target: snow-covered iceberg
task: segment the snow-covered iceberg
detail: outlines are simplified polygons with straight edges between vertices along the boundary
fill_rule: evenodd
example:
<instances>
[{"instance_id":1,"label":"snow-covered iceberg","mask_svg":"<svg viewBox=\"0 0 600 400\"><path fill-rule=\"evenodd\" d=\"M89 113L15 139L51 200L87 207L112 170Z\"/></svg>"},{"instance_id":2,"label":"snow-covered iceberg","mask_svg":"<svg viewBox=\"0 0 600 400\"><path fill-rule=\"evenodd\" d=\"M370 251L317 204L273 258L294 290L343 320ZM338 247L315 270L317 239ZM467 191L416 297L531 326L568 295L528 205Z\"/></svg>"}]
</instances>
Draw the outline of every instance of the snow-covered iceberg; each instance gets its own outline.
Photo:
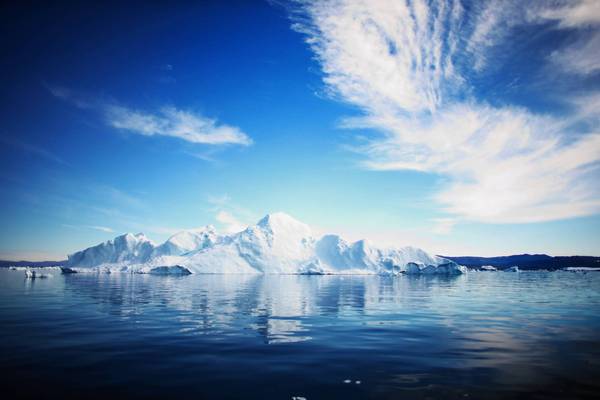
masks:
<instances>
[{"instance_id":1,"label":"snow-covered iceberg","mask_svg":"<svg viewBox=\"0 0 600 400\"><path fill-rule=\"evenodd\" d=\"M74 271L119 272L158 274L180 274L199 273L224 274L232 273L253 274L437 274L461 274L467 269L447 259L429 254L415 247L385 248L378 247L365 240L349 243L337 235L325 235L316 239L309 226L283 213L274 213L264 217L255 225L235 234L219 235L211 225L199 230L179 232L160 245L156 245L142 234L127 234L70 255L66 267Z\"/></svg>"},{"instance_id":2,"label":"snow-covered iceberg","mask_svg":"<svg viewBox=\"0 0 600 400\"><path fill-rule=\"evenodd\" d=\"M79 267L95 267L106 264L124 264L143 263L150 260L156 247L155 244L141 233L135 234L128 233L105 242L78 252L68 256L68 267L76 266Z\"/></svg>"}]
</instances>

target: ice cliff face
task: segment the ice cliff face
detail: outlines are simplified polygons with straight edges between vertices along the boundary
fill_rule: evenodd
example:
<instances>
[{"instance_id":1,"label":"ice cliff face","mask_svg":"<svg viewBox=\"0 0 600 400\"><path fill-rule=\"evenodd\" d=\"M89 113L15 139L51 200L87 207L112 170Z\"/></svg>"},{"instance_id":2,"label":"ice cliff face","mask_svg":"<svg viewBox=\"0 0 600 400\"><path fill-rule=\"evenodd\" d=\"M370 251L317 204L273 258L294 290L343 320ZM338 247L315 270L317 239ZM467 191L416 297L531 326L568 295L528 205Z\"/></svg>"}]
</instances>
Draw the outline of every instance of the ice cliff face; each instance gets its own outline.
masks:
<instances>
[{"instance_id":1,"label":"ice cliff face","mask_svg":"<svg viewBox=\"0 0 600 400\"><path fill-rule=\"evenodd\" d=\"M235 234L221 236L210 226L198 231L184 231L173 236L164 243L156 246L142 236L129 234L76 253L70 256L68 266L77 270L98 270L149 273L228 273L269 274L460 274L466 270L452 261L430 255L422 250L410 247L396 248L379 248L364 240L350 243L335 235L326 235L317 240L313 236L310 227L283 213L274 213L266 216L255 225ZM129 241L127 246L121 244L126 236Z\"/></svg>"},{"instance_id":2,"label":"ice cliff face","mask_svg":"<svg viewBox=\"0 0 600 400\"><path fill-rule=\"evenodd\" d=\"M116 237L116 238L75 253L68 256L68 266L87 267L94 267L103 264L128 263L142 263L146 262L150 259L155 246L152 242L141 233L135 235L130 233Z\"/></svg>"}]
</instances>

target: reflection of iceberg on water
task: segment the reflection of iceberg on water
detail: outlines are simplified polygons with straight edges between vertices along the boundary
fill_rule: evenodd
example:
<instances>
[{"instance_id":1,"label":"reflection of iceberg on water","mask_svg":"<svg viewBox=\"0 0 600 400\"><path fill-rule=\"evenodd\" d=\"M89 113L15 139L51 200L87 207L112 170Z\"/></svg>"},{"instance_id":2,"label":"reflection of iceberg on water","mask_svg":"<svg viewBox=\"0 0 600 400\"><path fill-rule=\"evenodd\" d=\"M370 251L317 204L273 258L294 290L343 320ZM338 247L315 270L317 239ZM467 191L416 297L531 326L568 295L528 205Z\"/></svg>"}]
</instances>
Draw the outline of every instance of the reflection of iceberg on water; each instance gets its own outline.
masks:
<instances>
[{"instance_id":1,"label":"reflection of iceberg on water","mask_svg":"<svg viewBox=\"0 0 600 400\"><path fill-rule=\"evenodd\" d=\"M303 326L301 321L297 319L285 319L273 317L266 317L266 321L260 324L258 323L252 325L252 328L265 337L265 342L269 344L290 343L306 341L312 339L312 337L299 335L298 333L307 332L308 328Z\"/></svg>"}]
</instances>

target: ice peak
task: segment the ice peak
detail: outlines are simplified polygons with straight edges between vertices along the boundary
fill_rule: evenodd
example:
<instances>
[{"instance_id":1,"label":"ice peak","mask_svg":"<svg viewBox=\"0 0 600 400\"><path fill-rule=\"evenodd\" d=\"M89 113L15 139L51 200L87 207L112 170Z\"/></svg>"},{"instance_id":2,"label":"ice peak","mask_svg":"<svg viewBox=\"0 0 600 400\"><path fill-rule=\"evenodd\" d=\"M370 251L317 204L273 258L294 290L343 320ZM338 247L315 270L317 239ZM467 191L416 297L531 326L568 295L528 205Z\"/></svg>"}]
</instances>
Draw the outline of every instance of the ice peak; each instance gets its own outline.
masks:
<instances>
[{"instance_id":1,"label":"ice peak","mask_svg":"<svg viewBox=\"0 0 600 400\"><path fill-rule=\"evenodd\" d=\"M151 241L144 233L140 232L136 234L135 233L135 238L141 241Z\"/></svg>"},{"instance_id":2,"label":"ice peak","mask_svg":"<svg viewBox=\"0 0 600 400\"><path fill-rule=\"evenodd\" d=\"M270 231L271 233L284 234L289 234L293 232L297 235L304 236L311 236L311 231L309 226L297 220L288 214L281 212L269 213L256 224L259 228Z\"/></svg>"},{"instance_id":3,"label":"ice peak","mask_svg":"<svg viewBox=\"0 0 600 400\"><path fill-rule=\"evenodd\" d=\"M257 225L262 227L278 225L305 225L288 214L281 212L277 212L273 213L270 213L264 216L257 224Z\"/></svg>"},{"instance_id":4,"label":"ice peak","mask_svg":"<svg viewBox=\"0 0 600 400\"><path fill-rule=\"evenodd\" d=\"M116 242L136 243L143 242L151 242L151 240L147 238L142 232L135 234L129 232L115 237L113 241Z\"/></svg>"},{"instance_id":5,"label":"ice peak","mask_svg":"<svg viewBox=\"0 0 600 400\"><path fill-rule=\"evenodd\" d=\"M137 240L136 236L132 233L129 232L118 236L114 238L114 242L133 242Z\"/></svg>"}]
</instances>

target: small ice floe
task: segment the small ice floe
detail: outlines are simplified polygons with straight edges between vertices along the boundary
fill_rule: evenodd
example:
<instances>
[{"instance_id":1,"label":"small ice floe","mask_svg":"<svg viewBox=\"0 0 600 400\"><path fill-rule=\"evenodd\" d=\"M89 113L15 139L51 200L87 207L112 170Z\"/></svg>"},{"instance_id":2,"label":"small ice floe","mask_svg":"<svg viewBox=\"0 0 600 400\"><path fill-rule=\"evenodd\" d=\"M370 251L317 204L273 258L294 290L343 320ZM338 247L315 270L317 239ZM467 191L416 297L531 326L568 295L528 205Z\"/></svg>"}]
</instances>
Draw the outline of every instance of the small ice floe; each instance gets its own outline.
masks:
<instances>
[{"instance_id":1,"label":"small ice floe","mask_svg":"<svg viewBox=\"0 0 600 400\"><path fill-rule=\"evenodd\" d=\"M485 271L497 271L497 268L493 266L489 265L482 265L480 268L480 270Z\"/></svg>"},{"instance_id":2,"label":"small ice floe","mask_svg":"<svg viewBox=\"0 0 600 400\"><path fill-rule=\"evenodd\" d=\"M293 395L292 400L307 400L306 397L298 396L294 396Z\"/></svg>"},{"instance_id":3,"label":"small ice floe","mask_svg":"<svg viewBox=\"0 0 600 400\"><path fill-rule=\"evenodd\" d=\"M355 384L360 385L361 383L361 381L360 380L356 380L355 383Z\"/></svg>"},{"instance_id":4,"label":"small ice floe","mask_svg":"<svg viewBox=\"0 0 600 400\"><path fill-rule=\"evenodd\" d=\"M351 379L347 379L343 381L345 384L349 384L353 382L352 381Z\"/></svg>"},{"instance_id":5,"label":"small ice floe","mask_svg":"<svg viewBox=\"0 0 600 400\"><path fill-rule=\"evenodd\" d=\"M25 278L28 279L40 279L49 278L53 276L50 274L46 274L33 270L28 269L28 270L25 271Z\"/></svg>"}]
</instances>

